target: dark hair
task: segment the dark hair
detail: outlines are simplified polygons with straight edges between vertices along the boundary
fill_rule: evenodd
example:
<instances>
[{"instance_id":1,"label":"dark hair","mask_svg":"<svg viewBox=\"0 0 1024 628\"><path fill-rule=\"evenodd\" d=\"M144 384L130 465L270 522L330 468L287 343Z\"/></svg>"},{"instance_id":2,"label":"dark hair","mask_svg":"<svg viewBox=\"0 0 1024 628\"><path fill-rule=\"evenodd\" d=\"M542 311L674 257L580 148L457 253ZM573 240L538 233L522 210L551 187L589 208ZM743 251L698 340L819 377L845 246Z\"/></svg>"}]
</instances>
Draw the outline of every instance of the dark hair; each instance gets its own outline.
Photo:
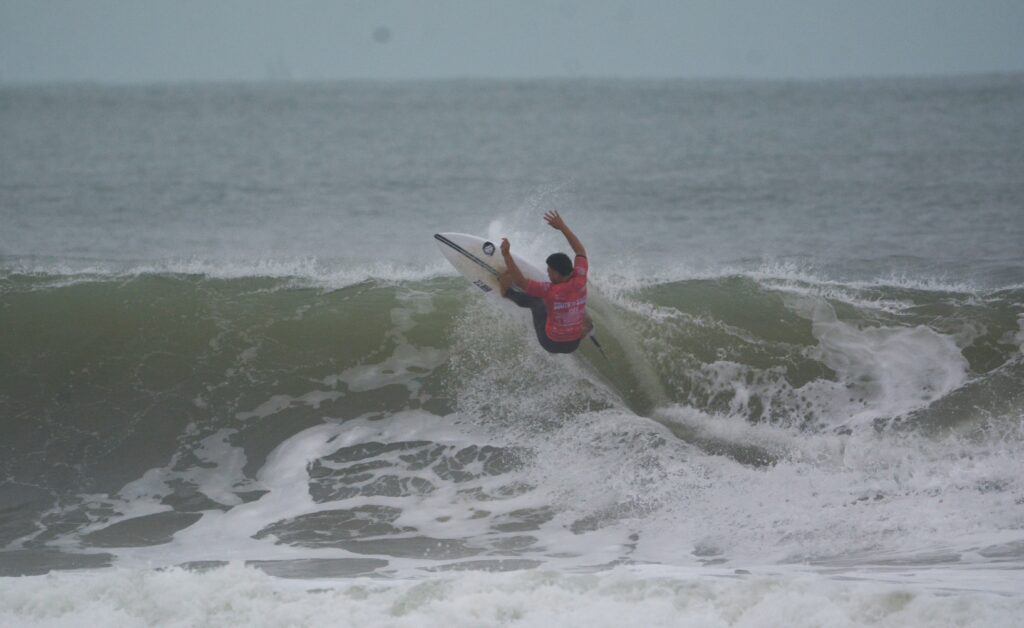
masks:
<instances>
[{"instance_id":1,"label":"dark hair","mask_svg":"<svg viewBox=\"0 0 1024 628\"><path fill-rule=\"evenodd\" d=\"M559 252L551 255L545 260L548 266L560 274L566 277L571 276L573 269L573 263L567 255Z\"/></svg>"}]
</instances>

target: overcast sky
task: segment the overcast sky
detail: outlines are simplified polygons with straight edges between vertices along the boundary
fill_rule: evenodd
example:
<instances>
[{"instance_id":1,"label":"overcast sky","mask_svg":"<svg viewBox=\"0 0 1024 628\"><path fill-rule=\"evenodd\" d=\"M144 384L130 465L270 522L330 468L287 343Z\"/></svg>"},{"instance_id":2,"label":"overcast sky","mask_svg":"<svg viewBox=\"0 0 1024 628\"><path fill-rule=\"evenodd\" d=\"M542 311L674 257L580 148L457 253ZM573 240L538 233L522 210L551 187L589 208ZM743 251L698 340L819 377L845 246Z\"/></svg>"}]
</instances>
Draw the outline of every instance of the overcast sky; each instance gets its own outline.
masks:
<instances>
[{"instance_id":1,"label":"overcast sky","mask_svg":"<svg viewBox=\"0 0 1024 628\"><path fill-rule=\"evenodd\" d=\"M138 82L288 79L589 76L598 77L724 77L795 78L1024 72L1024 0L351 0L0 0L0 82L66 81Z\"/></svg>"}]
</instances>

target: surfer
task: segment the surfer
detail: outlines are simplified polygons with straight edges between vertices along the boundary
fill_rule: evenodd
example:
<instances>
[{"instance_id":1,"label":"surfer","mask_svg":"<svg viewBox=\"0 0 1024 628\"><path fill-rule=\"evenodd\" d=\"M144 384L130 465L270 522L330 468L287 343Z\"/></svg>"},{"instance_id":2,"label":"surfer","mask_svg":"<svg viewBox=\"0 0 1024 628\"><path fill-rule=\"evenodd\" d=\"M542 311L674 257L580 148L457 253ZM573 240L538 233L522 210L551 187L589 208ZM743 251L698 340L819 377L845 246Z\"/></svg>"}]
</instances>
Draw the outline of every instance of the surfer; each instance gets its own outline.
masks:
<instances>
[{"instance_id":1,"label":"surfer","mask_svg":"<svg viewBox=\"0 0 1024 628\"><path fill-rule=\"evenodd\" d=\"M571 261L567 255L560 252L551 255L546 259L549 282L527 280L519 269L510 253L510 244L507 238L502 239L501 250L507 269L499 278L501 294L519 306L531 309L535 331L541 346L550 353L572 353L578 348L581 340L589 334L593 326L586 311L588 261L585 248L556 211L549 211L543 217L549 225L563 234L574 252L575 260ZM514 291L513 286L520 288Z\"/></svg>"}]
</instances>

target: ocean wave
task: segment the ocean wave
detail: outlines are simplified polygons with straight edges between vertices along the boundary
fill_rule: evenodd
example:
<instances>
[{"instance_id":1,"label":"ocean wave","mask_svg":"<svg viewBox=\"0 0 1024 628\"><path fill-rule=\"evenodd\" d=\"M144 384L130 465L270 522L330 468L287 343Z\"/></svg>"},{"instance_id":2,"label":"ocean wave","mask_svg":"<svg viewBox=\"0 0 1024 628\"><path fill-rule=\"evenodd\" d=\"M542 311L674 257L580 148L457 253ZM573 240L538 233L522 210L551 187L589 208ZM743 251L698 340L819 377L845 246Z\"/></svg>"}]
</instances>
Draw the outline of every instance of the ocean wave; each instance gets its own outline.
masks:
<instances>
[{"instance_id":1,"label":"ocean wave","mask_svg":"<svg viewBox=\"0 0 1024 628\"><path fill-rule=\"evenodd\" d=\"M448 368L452 352L488 356L532 347L519 313L491 295L479 295L460 279L428 269L362 268L308 283L295 281L296 266L274 267L281 276L231 277L231 268L218 278L195 272L204 266L182 266L168 272L97 276L12 273L0 279L4 318L13 379L40 382L23 368L39 355L62 356L68 347L89 345L89 352L62 358L76 367L55 376L49 386L88 385L93 362L119 363L135 380L125 390L190 381L189 399L208 405L210 393L201 387L209 379L237 382L218 387L250 386L272 371L310 372L328 384L323 390L371 391L397 385L438 396L429 374L445 371L448 385L460 386ZM702 411L744 413L751 419L833 427L908 415L1020 359L1022 329L1019 291L1000 292L981 299L970 293L828 283L793 287L737 274L722 277L667 282L609 292L599 282L591 294L591 310L608 356L593 356L591 369L636 411L666 403L686 403ZM269 410L240 408L232 415L258 417Z\"/></svg>"},{"instance_id":2,"label":"ocean wave","mask_svg":"<svg viewBox=\"0 0 1024 628\"><path fill-rule=\"evenodd\" d=\"M410 574L488 564L574 569L639 561L678 565L815 562L830 566L938 560L948 566L1019 563L1020 456L1023 377L1019 293L973 294L871 287L873 296L906 304L894 310L870 307L832 292L794 291L746 275L657 283L610 295L595 288L590 306L606 355L586 344L576 356L550 356L538 348L523 312L446 274L401 279L386 275L327 290L281 277L211 278L201 274L159 273L59 284L59 275L10 274L0 279L3 376L0 385L4 495L14 514L0 532L0 544L26 558L24 571L85 565L164 565L240 558L274 561L362 560L367 572ZM917 519L924 511L946 513L925 529Z\"/></svg>"}]
</instances>

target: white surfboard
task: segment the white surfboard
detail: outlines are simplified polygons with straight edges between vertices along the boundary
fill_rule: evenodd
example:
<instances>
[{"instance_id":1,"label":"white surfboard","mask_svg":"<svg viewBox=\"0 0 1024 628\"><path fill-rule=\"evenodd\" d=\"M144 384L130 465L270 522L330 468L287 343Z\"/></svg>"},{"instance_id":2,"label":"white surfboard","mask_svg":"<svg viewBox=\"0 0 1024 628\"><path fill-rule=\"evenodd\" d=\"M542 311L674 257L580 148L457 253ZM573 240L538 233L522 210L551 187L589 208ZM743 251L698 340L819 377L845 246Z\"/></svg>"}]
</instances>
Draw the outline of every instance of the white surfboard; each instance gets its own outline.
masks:
<instances>
[{"instance_id":1,"label":"white surfboard","mask_svg":"<svg viewBox=\"0 0 1024 628\"><path fill-rule=\"evenodd\" d=\"M460 233L447 232L434 234L442 253L451 264L473 284L485 292L499 291L498 277L506 268L500 249L500 242L493 242L476 236ZM521 271L526 278L541 281L549 281L546 273L513 253L513 258Z\"/></svg>"}]
</instances>

